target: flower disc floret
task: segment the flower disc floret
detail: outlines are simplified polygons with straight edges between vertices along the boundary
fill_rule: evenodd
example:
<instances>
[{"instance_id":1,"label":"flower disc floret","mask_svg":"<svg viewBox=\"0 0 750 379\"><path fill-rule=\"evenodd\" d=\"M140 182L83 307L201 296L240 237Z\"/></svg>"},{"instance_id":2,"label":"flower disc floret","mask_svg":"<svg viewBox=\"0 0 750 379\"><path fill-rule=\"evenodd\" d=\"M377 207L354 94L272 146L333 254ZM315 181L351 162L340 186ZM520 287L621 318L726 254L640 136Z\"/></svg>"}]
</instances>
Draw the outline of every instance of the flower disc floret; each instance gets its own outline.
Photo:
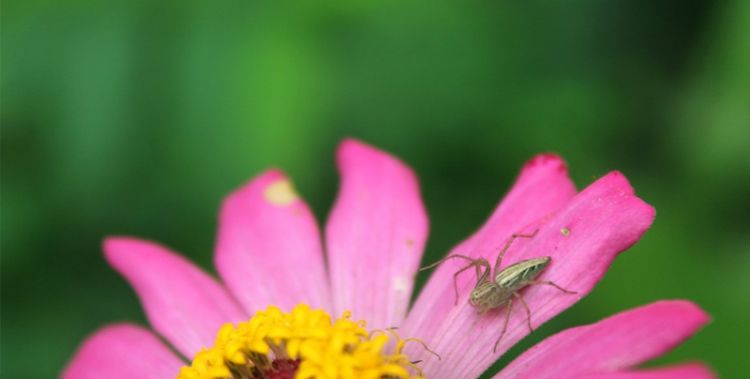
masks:
<instances>
[{"instance_id":1,"label":"flower disc floret","mask_svg":"<svg viewBox=\"0 0 750 379\"><path fill-rule=\"evenodd\" d=\"M350 312L344 312L342 317L332 321L330 315L319 309L314 310L304 304L299 304L290 313L285 313L275 306L269 306L266 310L257 312L250 320L235 325L228 323L219 328L214 347L201 350L195 357L191 365L182 367L177 379L236 379L267 378L330 379L339 378L387 379L396 378L411 379L422 378L421 370L413 364L402 351L404 344L412 339L401 340L395 333L368 333L364 321L352 321Z\"/></svg>"}]
</instances>

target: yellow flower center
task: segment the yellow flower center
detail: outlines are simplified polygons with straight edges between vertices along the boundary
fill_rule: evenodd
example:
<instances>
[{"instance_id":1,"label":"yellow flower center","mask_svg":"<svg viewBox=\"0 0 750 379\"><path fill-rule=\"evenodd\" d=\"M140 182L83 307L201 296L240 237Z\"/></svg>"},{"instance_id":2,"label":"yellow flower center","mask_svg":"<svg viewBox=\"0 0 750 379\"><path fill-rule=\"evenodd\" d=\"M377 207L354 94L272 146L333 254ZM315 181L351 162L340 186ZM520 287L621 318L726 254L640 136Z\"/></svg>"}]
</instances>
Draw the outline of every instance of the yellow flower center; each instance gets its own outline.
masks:
<instances>
[{"instance_id":1,"label":"yellow flower center","mask_svg":"<svg viewBox=\"0 0 750 379\"><path fill-rule=\"evenodd\" d=\"M177 379L249 379L253 378L276 379L324 379L345 378L390 379L394 378L411 379L423 378L421 370L402 351L407 342L419 342L429 351L419 339L402 339L392 330L367 332L364 321L353 322L349 311L332 323L330 315L321 310L313 310L304 304L299 304L288 314L271 305L264 311L259 311L248 321L234 325L228 322L219 330L214 347L199 351L190 366L182 367Z\"/></svg>"}]
</instances>

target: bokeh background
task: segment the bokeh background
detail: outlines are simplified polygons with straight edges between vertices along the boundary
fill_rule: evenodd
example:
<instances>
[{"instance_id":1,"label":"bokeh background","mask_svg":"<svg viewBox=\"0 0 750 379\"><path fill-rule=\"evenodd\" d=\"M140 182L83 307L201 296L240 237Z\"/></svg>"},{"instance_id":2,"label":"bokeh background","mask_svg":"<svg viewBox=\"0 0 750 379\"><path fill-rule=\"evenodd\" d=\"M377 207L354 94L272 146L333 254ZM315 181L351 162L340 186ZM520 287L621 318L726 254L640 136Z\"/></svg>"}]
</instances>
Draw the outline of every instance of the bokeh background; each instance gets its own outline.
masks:
<instances>
[{"instance_id":1,"label":"bokeh background","mask_svg":"<svg viewBox=\"0 0 750 379\"><path fill-rule=\"evenodd\" d=\"M459 2L337 1L283 5L279 2L222 3L191 1L7 1L2 6L2 376L8 378L55 377L86 335L106 323L125 320L146 324L134 292L103 261L99 245L104 235L128 234L164 242L210 271L217 210L222 197L265 168L275 165L287 171L320 220L324 220L335 196L338 178L333 163L334 148L344 136L356 137L394 153L416 169L431 219L431 235L424 261L434 261L481 223L513 180L523 162L537 152L552 151L564 155L579 189L613 168L624 171L642 197L658 209L656 223L639 244L618 258L600 285L588 297L526 339L495 366L493 372L531 344L566 327L593 322L614 313L663 298L687 298L699 303L714 317L712 323L684 345L651 364L703 359L725 378L746 375L750 279L750 1L525 1Z\"/></svg>"}]
</instances>

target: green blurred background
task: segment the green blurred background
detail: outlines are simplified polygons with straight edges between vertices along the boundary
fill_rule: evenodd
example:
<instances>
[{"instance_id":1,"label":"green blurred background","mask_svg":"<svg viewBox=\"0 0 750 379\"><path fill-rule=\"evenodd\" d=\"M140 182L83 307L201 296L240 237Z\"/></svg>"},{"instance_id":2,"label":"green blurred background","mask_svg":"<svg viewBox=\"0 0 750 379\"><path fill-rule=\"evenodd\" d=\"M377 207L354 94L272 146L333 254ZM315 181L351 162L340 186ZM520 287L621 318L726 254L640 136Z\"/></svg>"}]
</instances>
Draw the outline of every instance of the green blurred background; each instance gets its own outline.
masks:
<instances>
[{"instance_id":1,"label":"green blurred background","mask_svg":"<svg viewBox=\"0 0 750 379\"><path fill-rule=\"evenodd\" d=\"M579 189L611 169L623 170L640 194L659 211L655 225L636 247L618 258L600 285L584 300L542 328L503 358L494 370L534 342L565 327L593 322L622 310L664 298L689 298L712 314L714 322L682 346L652 364L704 359L725 378L746 375L750 302L750 10L749 1L540 1L446 2L348 1L236 4L192 1L12 1L2 3L2 376L9 378L55 377L85 336L106 323L125 320L146 323L136 298L126 283L103 262L99 242L109 234L129 234L164 242L210 270L218 204L226 194L270 165L286 169L321 221L333 203L338 181L333 162L334 147L345 136L357 137L400 156L418 172L432 225L425 261L433 261L479 225L511 183L523 162L537 152L554 151L565 157Z\"/></svg>"}]
</instances>

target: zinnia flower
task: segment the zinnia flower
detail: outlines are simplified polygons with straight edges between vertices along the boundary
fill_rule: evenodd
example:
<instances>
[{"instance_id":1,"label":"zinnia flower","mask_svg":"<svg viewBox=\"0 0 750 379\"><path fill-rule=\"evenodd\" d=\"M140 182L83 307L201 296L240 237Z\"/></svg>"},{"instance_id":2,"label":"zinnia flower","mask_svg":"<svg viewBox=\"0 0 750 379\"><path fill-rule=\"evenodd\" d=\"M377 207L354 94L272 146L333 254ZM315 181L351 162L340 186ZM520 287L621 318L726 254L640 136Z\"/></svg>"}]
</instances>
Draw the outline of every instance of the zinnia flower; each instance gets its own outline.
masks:
<instances>
[{"instance_id":1,"label":"zinnia flower","mask_svg":"<svg viewBox=\"0 0 750 379\"><path fill-rule=\"evenodd\" d=\"M346 140L337 152L342 181L340 193L325 228L325 250L313 215L280 170L269 170L229 196L222 206L214 261L221 283L179 255L158 244L126 237L108 237L104 243L105 258L135 288L154 332L133 324L118 324L105 327L86 340L62 374L65 379L94 378L355 378L476 378L529 331L527 320L536 328L590 293L617 255L635 243L650 226L655 214L653 208L634 195L633 190L621 172L607 174L577 194L563 161L554 155L538 155L524 166L516 182L483 226L451 252L493 261L511 234L536 232L533 238L517 239L504 256L503 267L528 258L550 257L552 261L540 277L573 291L575 295L537 284L520 291L529 309L530 321L523 306L513 308L506 332L493 352L503 323L506 307L480 314L466 300L477 280L471 269L457 277L460 300L454 298L454 275L467 262L447 261L436 269L410 310L409 301L428 232L428 222L415 176L407 166L388 154L356 141ZM675 347L708 321L706 313L688 301L659 301L589 325L570 329L547 338L501 370L494 378L711 378L713 372L697 362L664 368L637 369L638 365Z\"/></svg>"}]
</instances>

